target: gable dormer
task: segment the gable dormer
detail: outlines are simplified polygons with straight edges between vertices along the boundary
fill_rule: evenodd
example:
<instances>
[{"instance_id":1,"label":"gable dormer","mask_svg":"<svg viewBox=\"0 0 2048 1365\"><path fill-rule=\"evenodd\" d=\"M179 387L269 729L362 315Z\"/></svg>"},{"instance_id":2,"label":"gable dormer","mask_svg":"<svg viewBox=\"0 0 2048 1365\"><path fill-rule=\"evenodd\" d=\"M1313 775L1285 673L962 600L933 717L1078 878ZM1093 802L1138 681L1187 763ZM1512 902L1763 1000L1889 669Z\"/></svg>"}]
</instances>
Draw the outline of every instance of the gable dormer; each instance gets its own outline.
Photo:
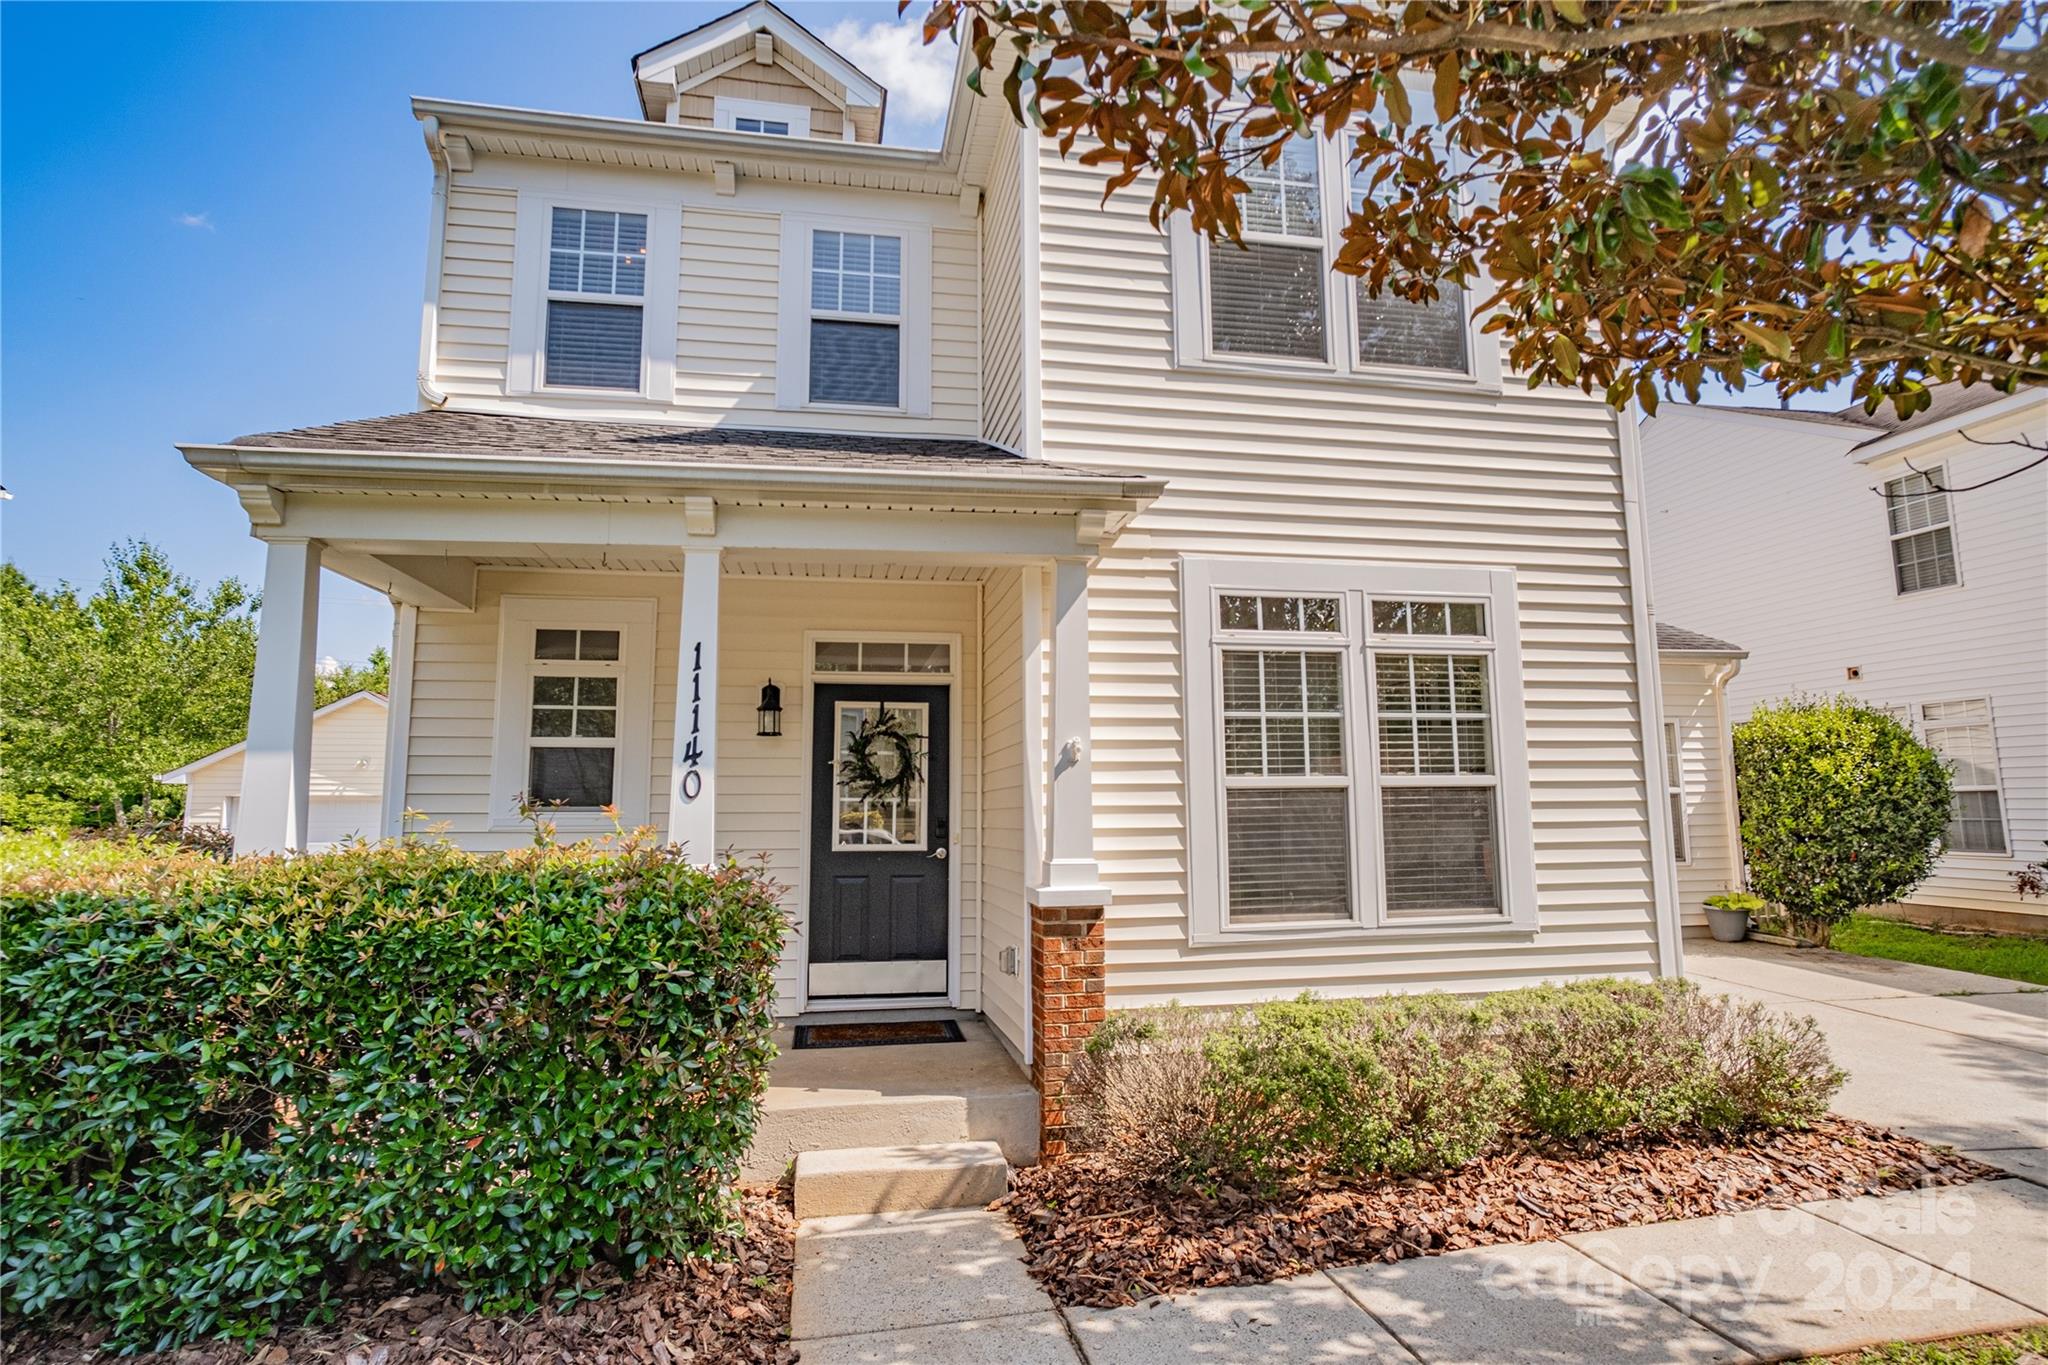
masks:
<instances>
[{"instance_id":1,"label":"gable dormer","mask_svg":"<svg viewBox=\"0 0 2048 1365\"><path fill-rule=\"evenodd\" d=\"M769 0L757 1L636 55L633 62L638 99L647 121L755 134L873 144L880 142L888 92Z\"/></svg>"}]
</instances>

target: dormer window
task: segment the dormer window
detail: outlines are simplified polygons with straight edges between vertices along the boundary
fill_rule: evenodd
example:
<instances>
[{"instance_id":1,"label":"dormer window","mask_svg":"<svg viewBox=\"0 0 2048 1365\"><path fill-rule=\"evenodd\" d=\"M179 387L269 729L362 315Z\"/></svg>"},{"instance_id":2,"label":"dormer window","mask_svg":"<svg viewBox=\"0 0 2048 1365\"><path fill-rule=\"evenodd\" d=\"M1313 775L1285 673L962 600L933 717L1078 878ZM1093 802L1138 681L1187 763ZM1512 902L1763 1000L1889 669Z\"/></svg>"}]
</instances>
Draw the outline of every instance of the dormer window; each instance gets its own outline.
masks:
<instances>
[{"instance_id":1,"label":"dormer window","mask_svg":"<svg viewBox=\"0 0 2048 1365\"><path fill-rule=\"evenodd\" d=\"M787 137L809 137L811 133L811 111L807 106L718 95L714 101L713 122L715 127L728 131Z\"/></svg>"},{"instance_id":2,"label":"dormer window","mask_svg":"<svg viewBox=\"0 0 2048 1365\"><path fill-rule=\"evenodd\" d=\"M646 290L648 223L646 214L555 206L551 214L548 266L544 364L544 382L552 387L641 390L643 302Z\"/></svg>"}]
</instances>

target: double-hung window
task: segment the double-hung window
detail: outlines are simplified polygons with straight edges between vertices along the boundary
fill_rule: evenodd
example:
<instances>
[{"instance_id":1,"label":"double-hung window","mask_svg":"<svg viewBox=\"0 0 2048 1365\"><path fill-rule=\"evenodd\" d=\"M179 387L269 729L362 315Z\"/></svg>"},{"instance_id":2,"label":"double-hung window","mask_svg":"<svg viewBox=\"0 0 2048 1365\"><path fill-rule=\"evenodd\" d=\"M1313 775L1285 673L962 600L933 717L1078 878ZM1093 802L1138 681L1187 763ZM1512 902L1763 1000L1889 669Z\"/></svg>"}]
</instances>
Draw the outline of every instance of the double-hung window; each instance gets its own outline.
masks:
<instances>
[{"instance_id":1,"label":"double-hung window","mask_svg":"<svg viewBox=\"0 0 2048 1365\"><path fill-rule=\"evenodd\" d=\"M1352 280L1356 363L1361 367L1388 366L1465 373L1469 368L1469 305L1463 288L1449 280L1437 281L1437 298L1428 302L1413 302L1388 291L1371 298L1365 278ZM1376 170L1353 169L1349 175L1348 206L1355 211L1369 198L1384 205L1400 196L1400 180L1390 177L1372 185ZM1439 156L1448 161L1448 152L1439 147Z\"/></svg>"},{"instance_id":2,"label":"double-hung window","mask_svg":"<svg viewBox=\"0 0 2048 1365\"><path fill-rule=\"evenodd\" d=\"M1183 626L1188 654L1190 937L1198 945L1243 937L1533 928L1535 915L1526 751L1518 688L1501 680L1520 677L1513 576L1505 571L1291 561L1188 559L1182 564Z\"/></svg>"},{"instance_id":3,"label":"double-hung window","mask_svg":"<svg viewBox=\"0 0 2048 1365\"><path fill-rule=\"evenodd\" d=\"M1677 722L1667 721L1664 725L1666 786L1673 834L1675 860L1681 865L1689 863L1689 834L1687 826L1687 809L1681 749L1681 731Z\"/></svg>"},{"instance_id":4,"label":"double-hung window","mask_svg":"<svg viewBox=\"0 0 2048 1365\"><path fill-rule=\"evenodd\" d=\"M1952 766L1952 818L1947 834L1951 852L2005 856L2009 849L2002 804L1995 736L1988 699L1968 699L1923 703L1919 709L1926 744Z\"/></svg>"},{"instance_id":5,"label":"double-hung window","mask_svg":"<svg viewBox=\"0 0 2048 1365\"><path fill-rule=\"evenodd\" d=\"M530 673L526 795L535 803L587 810L612 805L616 795L621 633L618 629L535 628Z\"/></svg>"},{"instance_id":6,"label":"double-hung window","mask_svg":"<svg viewBox=\"0 0 2048 1365\"><path fill-rule=\"evenodd\" d=\"M1889 480L1884 487L1896 590L1900 595L1953 585L1959 583L1949 496L1945 489L1944 470L1939 467Z\"/></svg>"},{"instance_id":7,"label":"double-hung window","mask_svg":"<svg viewBox=\"0 0 2048 1365\"><path fill-rule=\"evenodd\" d=\"M1227 154L1240 160L1236 171L1248 188L1240 203L1242 245L1219 239L1209 244L1207 273L1210 346L1216 353L1322 362L1327 359L1325 228L1318 143L1311 138L1289 138L1276 162L1264 166L1240 139L1232 139Z\"/></svg>"},{"instance_id":8,"label":"double-hung window","mask_svg":"<svg viewBox=\"0 0 2048 1365\"><path fill-rule=\"evenodd\" d=\"M899 236L880 233L814 229L811 244L808 394L809 402L898 408L903 405L903 242Z\"/></svg>"},{"instance_id":9,"label":"double-hung window","mask_svg":"<svg viewBox=\"0 0 2048 1365\"><path fill-rule=\"evenodd\" d=\"M517 825L520 800L547 808L545 818L572 829L609 829L605 807L616 807L621 822L631 827L646 820L650 787L653 603L630 599L562 599L508 596L501 599L497 703L492 770L492 824L505 829Z\"/></svg>"},{"instance_id":10,"label":"double-hung window","mask_svg":"<svg viewBox=\"0 0 2048 1365\"><path fill-rule=\"evenodd\" d=\"M643 213L555 206L550 215L543 381L553 387L640 391L642 387L643 318L647 276L648 218Z\"/></svg>"}]
</instances>

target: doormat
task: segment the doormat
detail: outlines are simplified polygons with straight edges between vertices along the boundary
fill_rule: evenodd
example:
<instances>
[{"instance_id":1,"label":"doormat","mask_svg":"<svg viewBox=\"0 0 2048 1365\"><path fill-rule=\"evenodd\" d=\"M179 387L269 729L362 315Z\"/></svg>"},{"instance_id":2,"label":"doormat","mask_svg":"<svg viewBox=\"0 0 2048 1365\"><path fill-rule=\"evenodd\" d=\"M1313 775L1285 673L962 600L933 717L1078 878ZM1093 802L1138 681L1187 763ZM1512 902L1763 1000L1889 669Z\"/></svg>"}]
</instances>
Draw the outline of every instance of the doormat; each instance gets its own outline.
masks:
<instances>
[{"instance_id":1,"label":"doormat","mask_svg":"<svg viewBox=\"0 0 2048 1365\"><path fill-rule=\"evenodd\" d=\"M832 1048L958 1042L965 1041L957 1022L950 1020L927 1020L808 1025L798 1025L795 1030L795 1047L799 1049Z\"/></svg>"}]
</instances>

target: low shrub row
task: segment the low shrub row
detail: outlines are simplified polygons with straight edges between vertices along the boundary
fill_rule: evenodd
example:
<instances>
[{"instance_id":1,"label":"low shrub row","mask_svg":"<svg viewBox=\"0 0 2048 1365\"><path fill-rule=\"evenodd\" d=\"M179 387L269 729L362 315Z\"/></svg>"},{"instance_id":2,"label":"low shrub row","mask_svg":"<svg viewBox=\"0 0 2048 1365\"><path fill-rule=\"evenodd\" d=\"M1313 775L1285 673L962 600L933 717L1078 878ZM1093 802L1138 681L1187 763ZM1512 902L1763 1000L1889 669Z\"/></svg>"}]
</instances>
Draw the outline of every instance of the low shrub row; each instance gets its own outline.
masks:
<instances>
[{"instance_id":1,"label":"low shrub row","mask_svg":"<svg viewBox=\"0 0 2048 1365\"><path fill-rule=\"evenodd\" d=\"M234 861L71 846L41 850L18 841L0 851L1 1061L11 1092L0 1122L0 1302L10 1316L82 1311L110 1327L117 1345L159 1347L210 1333L255 1334L287 1311L319 1307L343 1266L383 1264L459 1286L486 1311L533 1305L570 1273L601 1257L626 1267L706 1248L730 1223L733 1179L753 1129L772 1046L773 973L785 927L772 884L747 868L695 869L667 850L632 846L476 855L428 844L364 847L304 858Z\"/></svg>"},{"instance_id":2,"label":"low shrub row","mask_svg":"<svg viewBox=\"0 0 2048 1365\"><path fill-rule=\"evenodd\" d=\"M1118 1014L1095 1036L1075 1074L1073 1106L1083 1145L1119 1152L1137 1175L1171 1186L1231 1186L1262 1193L1308 1181L1340 1181L1450 1169L1515 1141L1802 1125L1820 1117L1843 1078L1811 1020L1787 1021L1753 1005L1702 994L1687 981L1599 981L1505 992L1475 1002L1439 994L1360 1000L1299 999L1221 1015L1177 1008Z\"/></svg>"}]
</instances>

